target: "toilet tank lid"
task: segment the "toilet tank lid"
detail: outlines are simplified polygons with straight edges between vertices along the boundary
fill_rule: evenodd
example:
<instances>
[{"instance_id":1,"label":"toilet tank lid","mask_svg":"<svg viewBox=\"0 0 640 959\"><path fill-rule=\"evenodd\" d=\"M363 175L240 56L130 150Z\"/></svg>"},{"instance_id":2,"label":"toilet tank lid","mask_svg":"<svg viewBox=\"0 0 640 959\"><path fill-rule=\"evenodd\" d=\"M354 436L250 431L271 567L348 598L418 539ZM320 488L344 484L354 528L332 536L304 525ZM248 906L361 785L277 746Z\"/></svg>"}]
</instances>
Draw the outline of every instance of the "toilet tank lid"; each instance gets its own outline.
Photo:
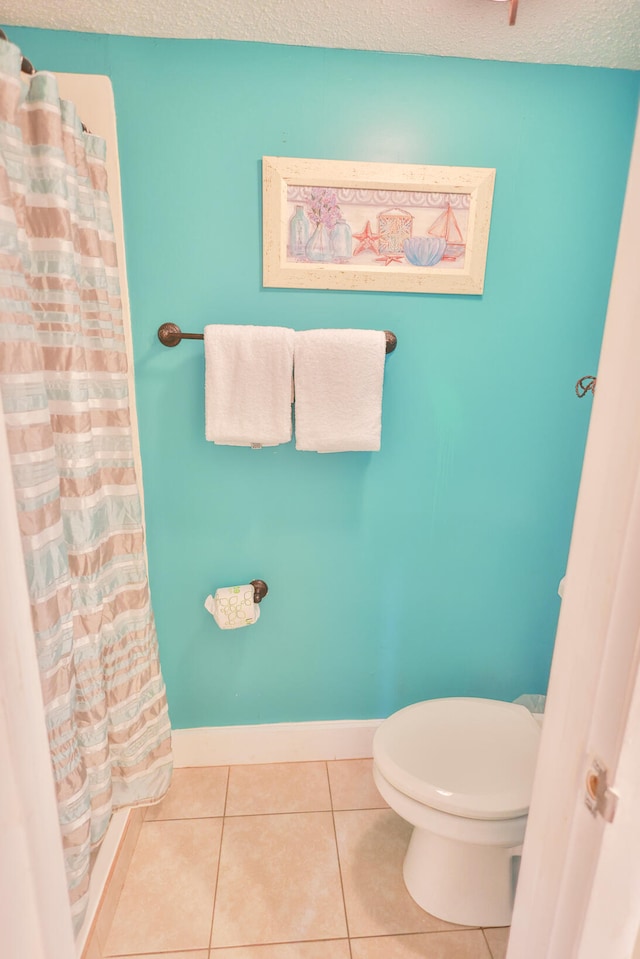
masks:
<instances>
[{"instance_id":1,"label":"toilet tank lid","mask_svg":"<svg viewBox=\"0 0 640 959\"><path fill-rule=\"evenodd\" d=\"M433 808L468 818L491 819L514 818L528 814L540 738L540 728L526 708L516 704L492 700L468 698L452 698L425 701L403 708L382 722L374 737L373 756L379 771L389 783L406 795Z\"/></svg>"}]
</instances>

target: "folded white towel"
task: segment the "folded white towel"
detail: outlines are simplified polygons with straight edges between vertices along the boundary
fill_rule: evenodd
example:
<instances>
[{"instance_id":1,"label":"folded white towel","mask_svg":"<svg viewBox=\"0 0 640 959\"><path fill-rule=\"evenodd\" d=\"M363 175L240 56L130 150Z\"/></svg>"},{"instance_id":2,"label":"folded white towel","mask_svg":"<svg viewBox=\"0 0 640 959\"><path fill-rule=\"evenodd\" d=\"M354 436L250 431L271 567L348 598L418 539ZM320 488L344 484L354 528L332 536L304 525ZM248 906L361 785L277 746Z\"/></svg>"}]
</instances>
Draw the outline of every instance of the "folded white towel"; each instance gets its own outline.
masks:
<instances>
[{"instance_id":1,"label":"folded white towel","mask_svg":"<svg viewBox=\"0 0 640 959\"><path fill-rule=\"evenodd\" d=\"M322 452L373 451L380 450L383 382L386 342L384 331L346 330L311 330L295 334L295 415L296 449Z\"/></svg>"},{"instance_id":2,"label":"folded white towel","mask_svg":"<svg viewBox=\"0 0 640 959\"><path fill-rule=\"evenodd\" d=\"M206 439L219 444L238 446L272 446L289 442L292 436L291 395L293 360L294 331L288 328L226 325L207 325L204 330L205 368L205 405Z\"/></svg>"}]
</instances>

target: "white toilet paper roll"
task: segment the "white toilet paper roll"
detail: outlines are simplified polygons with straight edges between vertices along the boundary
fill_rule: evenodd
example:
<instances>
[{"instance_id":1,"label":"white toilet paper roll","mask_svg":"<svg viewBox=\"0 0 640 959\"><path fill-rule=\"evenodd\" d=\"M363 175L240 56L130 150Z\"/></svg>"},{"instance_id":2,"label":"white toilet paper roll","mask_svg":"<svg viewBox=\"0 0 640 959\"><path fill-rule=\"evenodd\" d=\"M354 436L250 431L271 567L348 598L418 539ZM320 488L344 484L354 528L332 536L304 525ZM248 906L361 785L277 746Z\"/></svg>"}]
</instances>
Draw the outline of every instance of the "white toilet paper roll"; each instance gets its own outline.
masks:
<instances>
[{"instance_id":1,"label":"white toilet paper roll","mask_svg":"<svg viewBox=\"0 0 640 959\"><path fill-rule=\"evenodd\" d=\"M210 612L220 629L235 629L254 624L260 616L260 608L254 601L254 587L250 584L238 586L219 588L213 596L209 595L204 604L206 609Z\"/></svg>"}]
</instances>

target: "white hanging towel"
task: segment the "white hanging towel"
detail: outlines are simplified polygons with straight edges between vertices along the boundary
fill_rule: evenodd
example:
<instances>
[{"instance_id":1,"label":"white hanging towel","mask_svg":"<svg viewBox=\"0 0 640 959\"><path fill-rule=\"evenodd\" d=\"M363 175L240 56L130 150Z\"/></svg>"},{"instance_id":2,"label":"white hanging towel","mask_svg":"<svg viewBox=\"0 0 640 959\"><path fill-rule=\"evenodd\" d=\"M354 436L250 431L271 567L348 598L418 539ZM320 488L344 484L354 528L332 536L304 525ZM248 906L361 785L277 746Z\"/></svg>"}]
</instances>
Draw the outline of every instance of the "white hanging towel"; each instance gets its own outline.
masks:
<instances>
[{"instance_id":1,"label":"white hanging towel","mask_svg":"<svg viewBox=\"0 0 640 959\"><path fill-rule=\"evenodd\" d=\"M296 449L322 452L375 451L380 450L382 407L382 398L386 343L384 331L347 330L313 330L295 333L295 415Z\"/></svg>"},{"instance_id":2,"label":"white hanging towel","mask_svg":"<svg viewBox=\"0 0 640 959\"><path fill-rule=\"evenodd\" d=\"M288 443L292 436L292 418L291 414L294 331L288 328L226 325L207 325L204 330L205 370L205 425L206 439L222 445L261 447Z\"/></svg>"}]
</instances>

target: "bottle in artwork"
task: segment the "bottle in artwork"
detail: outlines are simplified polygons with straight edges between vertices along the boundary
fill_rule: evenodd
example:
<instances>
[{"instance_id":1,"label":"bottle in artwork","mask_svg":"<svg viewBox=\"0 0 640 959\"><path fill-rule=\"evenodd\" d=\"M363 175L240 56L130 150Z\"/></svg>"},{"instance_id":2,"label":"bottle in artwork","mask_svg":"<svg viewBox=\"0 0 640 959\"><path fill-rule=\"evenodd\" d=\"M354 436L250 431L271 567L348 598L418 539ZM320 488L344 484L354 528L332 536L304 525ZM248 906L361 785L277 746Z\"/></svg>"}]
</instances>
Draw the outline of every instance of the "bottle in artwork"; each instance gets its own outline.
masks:
<instances>
[{"instance_id":1,"label":"bottle in artwork","mask_svg":"<svg viewBox=\"0 0 640 959\"><path fill-rule=\"evenodd\" d=\"M331 233L331 241L333 253L333 259L337 262L345 262L351 258L353 249L352 236L352 232L348 223L341 217L337 222Z\"/></svg>"},{"instance_id":2,"label":"bottle in artwork","mask_svg":"<svg viewBox=\"0 0 640 959\"><path fill-rule=\"evenodd\" d=\"M306 248L306 256L308 260L318 262L330 262L334 257L331 239L330 232L323 222L319 222L307 243Z\"/></svg>"},{"instance_id":3,"label":"bottle in artwork","mask_svg":"<svg viewBox=\"0 0 640 959\"><path fill-rule=\"evenodd\" d=\"M296 205L294 213L289 222L289 256L297 258L304 258L307 243L309 235L309 222L304 212L302 205Z\"/></svg>"}]
</instances>

